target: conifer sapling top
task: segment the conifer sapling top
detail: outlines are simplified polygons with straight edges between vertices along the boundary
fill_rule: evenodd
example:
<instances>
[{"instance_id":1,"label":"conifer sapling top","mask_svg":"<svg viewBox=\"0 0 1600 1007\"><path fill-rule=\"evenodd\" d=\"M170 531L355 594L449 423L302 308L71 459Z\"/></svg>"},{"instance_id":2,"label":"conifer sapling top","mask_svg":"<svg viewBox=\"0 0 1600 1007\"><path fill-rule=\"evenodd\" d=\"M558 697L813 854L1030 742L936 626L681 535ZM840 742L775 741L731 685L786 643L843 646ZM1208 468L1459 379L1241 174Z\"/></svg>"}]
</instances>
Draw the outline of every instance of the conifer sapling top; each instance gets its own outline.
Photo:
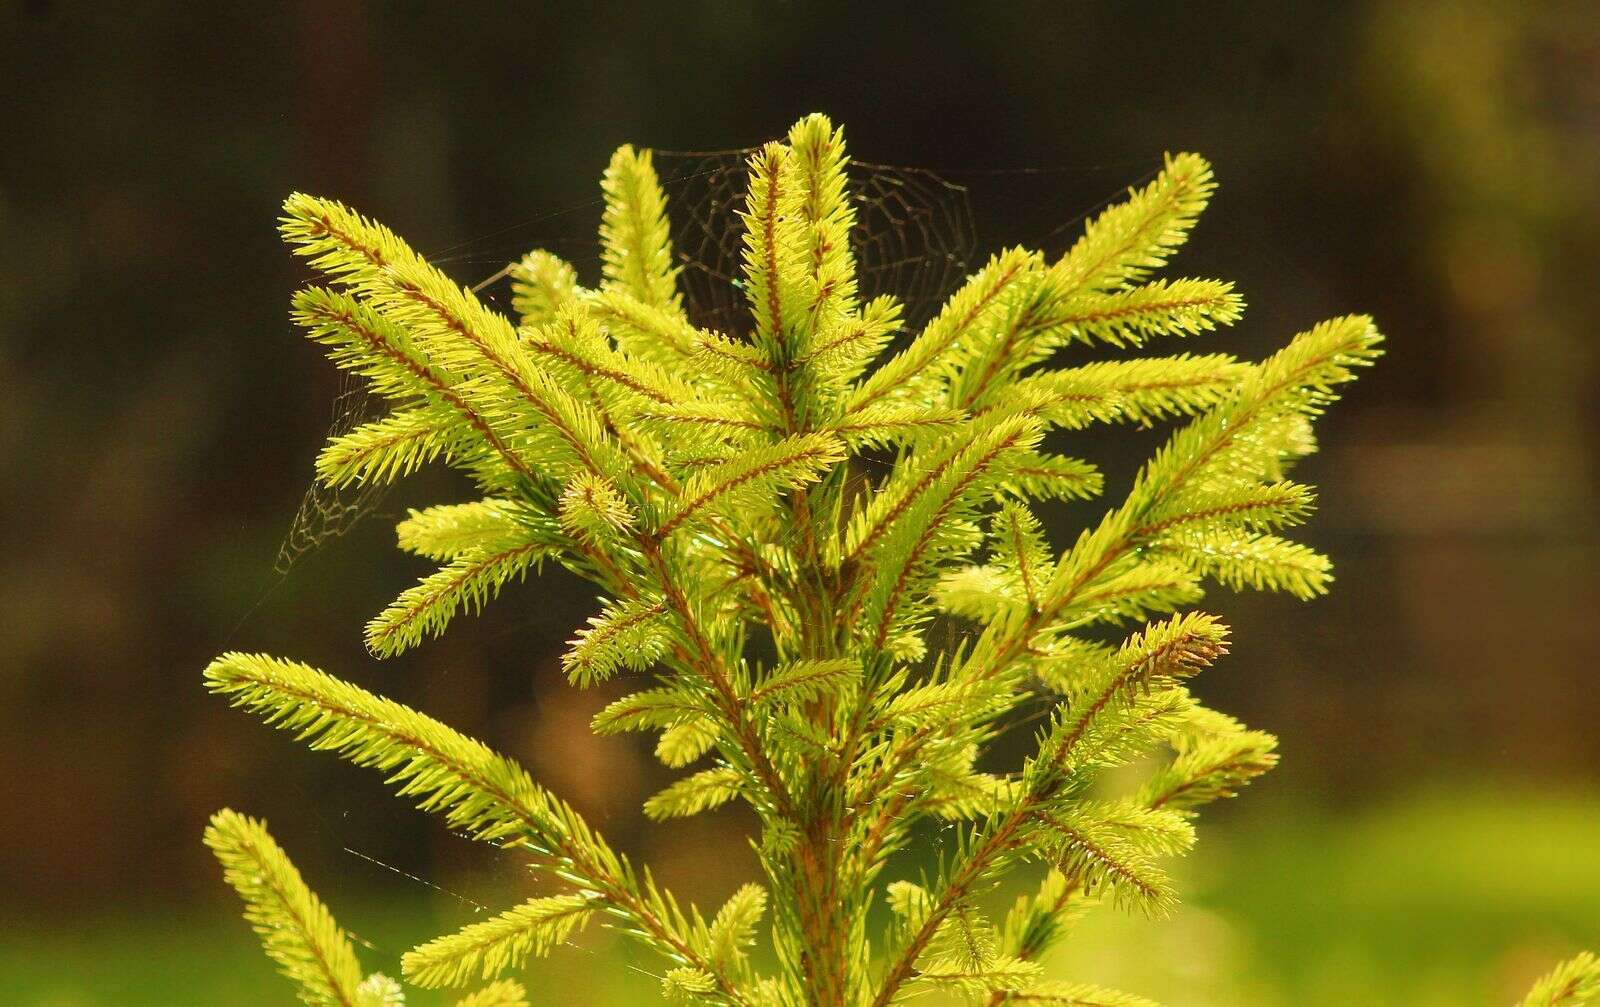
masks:
<instances>
[{"instance_id":1,"label":"conifer sapling top","mask_svg":"<svg viewBox=\"0 0 1600 1007\"><path fill-rule=\"evenodd\" d=\"M572 265L538 250L512 268L516 321L493 311L381 226L334 201L294 194L285 204L283 235L326 279L294 296L294 319L393 407L387 416L332 439L316 461L318 479L333 487L391 481L435 461L467 472L481 498L414 511L397 527L400 547L440 565L368 623L367 644L381 658L418 646L543 563L557 563L597 586L597 610L562 659L575 687L626 675L638 687L594 717L596 732L653 731L660 760L684 774L643 806L650 819L669 820L741 800L756 812L761 875L712 912L678 901L514 762L432 718L292 660L230 652L206 669L207 686L312 745L374 769L449 826L521 855L560 887L405 954L402 978L425 988L495 980L589 925L615 927L664 959L663 994L686 1003L884 1007L934 988L980 1004L1148 1004L1140 997L1043 977L1039 958L1094 903L1164 915L1176 900L1160 862L1191 847L1195 808L1232 793L1274 764L1274 738L1196 703L1185 683L1226 653L1226 627L1196 607L1208 582L1315 597L1330 584L1328 559L1282 534L1311 512L1313 490L1289 478L1293 462L1314 449L1311 421L1377 353L1381 337L1364 315L1320 322L1259 363L1220 353L1166 352L1062 368L1051 358L1070 343L1126 350L1202 334L1239 319L1242 301L1226 281L1153 278L1185 238L1214 189L1210 166L1192 153L1168 157L1157 179L1094 219L1059 260L1022 248L1002 250L966 279L928 323L908 332L894 291L862 293L851 248L856 221L842 132L817 114L750 154L742 221L745 324L727 332L696 327L684 309L663 191L648 151L620 148L605 171L600 284L583 288ZM347 939L258 822L222 811L207 834L273 957L310 1004L363 1007L401 1002L402 987L385 976L362 977ZM1033 506L1102 493L1088 430L1104 423L1177 425L1119 500L1071 542L1048 543ZM977 768L1001 727L1042 713L1036 747L1020 767ZM1003 917L988 912L997 884L1030 866L1043 876ZM1155 767L1134 790L1107 791L1103 773L1155 755ZM482 1007L524 1003L521 986L503 979L458 1002ZM912 872L927 819L942 821L935 868ZM1578 961L1547 985L1594 983L1594 962ZM888 905L887 927L869 927L873 904Z\"/></svg>"}]
</instances>

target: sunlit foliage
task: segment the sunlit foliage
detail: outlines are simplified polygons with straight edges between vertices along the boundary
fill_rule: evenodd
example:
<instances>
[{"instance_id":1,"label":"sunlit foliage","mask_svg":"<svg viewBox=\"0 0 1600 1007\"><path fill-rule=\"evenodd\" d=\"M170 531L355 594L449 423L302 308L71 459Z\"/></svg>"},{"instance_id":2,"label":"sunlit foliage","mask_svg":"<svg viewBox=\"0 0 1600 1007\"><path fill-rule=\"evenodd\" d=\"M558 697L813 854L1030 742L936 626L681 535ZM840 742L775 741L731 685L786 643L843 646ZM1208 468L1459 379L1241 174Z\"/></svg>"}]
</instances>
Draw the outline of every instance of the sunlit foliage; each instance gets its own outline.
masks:
<instances>
[{"instance_id":1,"label":"sunlit foliage","mask_svg":"<svg viewBox=\"0 0 1600 1007\"><path fill-rule=\"evenodd\" d=\"M424 987L491 979L557 947L584 925L616 927L663 957L663 995L682 1003L883 1007L936 988L982 1003L1145 1004L1139 997L1043 977L1038 959L1095 902L1155 915L1172 912L1177 897L1161 862L1192 847L1195 809L1239 789L1275 763L1274 738L1197 704L1185 683L1226 654L1227 628L1194 607L1209 582L1316 597L1332 579L1327 559L1282 534L1310 514L1313 491L1289 478L1294 461L1315 448L1309 423L1379 351L1372 321L1355 315L1312 325L1262 362L1183 352L1059 368L1052 357L1069 344L1118 350L1201 335L1239 319L1243 302L1225 281L1153 278L1184 241L1215 187L1208 163L1191 153L1168 157L1159 177L1095 219L1061 258L1008 248L973 273L924 327L907 332L894 293L861 290L851 246L855 220L842 131L815 114L749 155L741 287L750 311L743 331L702 330L684 313L665 197L648 152L622 147L605 170L599 286L545 251L512 267L517 320L495 313L382 226L335 202L296 194L286 202L282 233L327 279L295 297L295 317L341 366L364 376L393 412L331 441L317 465L330 485L390 481L439 460L470 475L483 499L414 511L399 525L400 546L443 565L371 620L366 640L380 658L420 645L548 561L597 585L598 609L562 661L576 686L629 675L641 685L594 718L597 732L655 731L662 762L687 772L644 805L660 821L743 800L759 818L762 877L710 914L676 900L512 761L427 716L296 662L230 652L206 669L207 686L312 745L381 771L406 796L462 832L521 853L562 887L406 954L403 977ZM394 1003L394 983L360 978L344 937L258 824L224 812L208 834L273 954L310 1004ZM1102 493L1099 469L1073 454L1093 424L1180 422L1123 497L1064 549L1046 539L1036 505ZM978 767L997 731L1028 716L1044 717L1033 755L1009 770ZM985 915L985 897L1005 875L1043 864L1044 882L999 923ZM912 881L895 869L931 817L949 824L936 867ZM1108 793L1105 771L1137 762L1150 767L1140 787ZM502 983L465 1002L517 1004L520 992ZM776 968L762 972L748 951L766 929ZM873 901L892 909L886 931L868 936ZM968 631L932 633L936 620Z\"/></svg>"}]
</instances>

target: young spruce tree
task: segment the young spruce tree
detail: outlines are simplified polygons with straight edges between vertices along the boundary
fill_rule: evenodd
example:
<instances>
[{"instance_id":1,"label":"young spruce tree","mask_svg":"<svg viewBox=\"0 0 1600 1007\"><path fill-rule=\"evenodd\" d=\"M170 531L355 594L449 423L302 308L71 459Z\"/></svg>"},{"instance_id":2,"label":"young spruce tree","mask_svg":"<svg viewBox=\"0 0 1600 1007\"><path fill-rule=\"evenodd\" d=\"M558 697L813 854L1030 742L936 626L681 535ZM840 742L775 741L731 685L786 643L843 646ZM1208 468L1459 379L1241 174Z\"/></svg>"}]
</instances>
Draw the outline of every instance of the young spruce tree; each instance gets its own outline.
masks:
<instances>
[{"instance_id":1,"label":"young spruce tree","mask_svg":"<svg viewBox=\"0 0 1600 1007\"><path fill-rule=\"evenodd\" d=\"M336 202L295 194L284 205L283 236L327 278L294 296L294 319L393 407L387 416L332 439L316 461L319 480L333 487L391 481L438 460L469 473L482 498L415 511L397 527L400 547L442 564L368 623L366 641L380 658L414 647L548 560L596 584L600 606L562 660L579 688L629 673L640 687L594 717L596 732L655 731L660 760L686 774L643 805L655 821L687 816L739 799L755 811L762 875L709 914L672 896L513 761L425 715L292 660L226 653L205 670L208 687L307 742L374 769L452 828L523 855L561 887L406 954L403 979L426 988L495 980L590 924L617 928L665 959L664 995L677 1002L762 1006L881 1007L938 989L980 1004L1145 1005L1140 997L1041 977L1040 957L1094 903L1164 915L1176 900L1160 862L1192 846L1194 812L1273 767L1275 739L1196 703L1185 683L1227 652L1227 628L1195 606L1207 582L1315 597L1330 584L1329 560L1280 534L1312 510L1312 488L1288 478L1292 462L1314 449L1310 422L1380 350L1372 321L1353 315L1315 325L1257 364L1219 353L1148 356L1052 368L1052 354L1072 343L1124 348L1203 333L1238 319L1242 301L1226 281L1151 278L1184 240L1214 188L1210 166L1192 153L1168 157L1158 178L1097 218L1059 260L1019 247L997 253L905 340L895 296L861 297L850 243L855 221L842 133L816 114L749 155L741 287L750 307L743 332L698 329L684 312L662 190L647 150L618 149L603 177L602 280L584 289L570 265L540 250L514 266L516 323L491 310L386 229ZM310 1005L372 1007L402 1002L397 981L362 974L348 940L259 822L224 810L206 834L274 959ZM1056 450L1096 423L1181 424L1101 519L1058 552L1030 505L1100 493L1096 466ZM1001 726L1042 713L1034 754L1008 773L977 768ZM1600 969L1586 957L1551 975L1528 1004L1577 1004L1600 983ZM984 908L1000 880L1033 863L1044 877L1000 919ZM1113 797L1100 780L1109 768L1158 757L1138 789ZM939 820L937 865L910 879L906 867L929 819ZM525 1003L517 983L500 979L458 1003L484 1007ZM772 971L759 971L750 946L770 933ZM970 624L967 634L929 633L935 618ZM880 901L890 922L869 928Z\"/></svg>"}]
</instances>

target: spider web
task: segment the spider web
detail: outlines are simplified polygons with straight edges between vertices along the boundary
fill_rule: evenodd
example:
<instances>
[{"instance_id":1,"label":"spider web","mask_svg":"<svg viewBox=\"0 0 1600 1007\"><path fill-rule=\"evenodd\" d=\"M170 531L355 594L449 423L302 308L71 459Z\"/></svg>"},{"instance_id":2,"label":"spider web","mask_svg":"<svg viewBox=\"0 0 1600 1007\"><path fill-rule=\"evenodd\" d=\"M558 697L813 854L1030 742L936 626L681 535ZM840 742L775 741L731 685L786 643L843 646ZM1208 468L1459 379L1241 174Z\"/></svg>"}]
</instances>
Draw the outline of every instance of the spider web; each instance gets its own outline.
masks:
<instances>
[{"instance_id":1,"label":"spider web","mask_svg":"<svg viewBox=\"0 0 1600 1007\"><path fill-rule=\"evenodd\" d=\"M850 192L858 215L851 236L862 300L890 292L905 302L907 327L919 327L969 271L977 248L977 236L967 188L925 169L854 162L849 167ZM749 150L707 152L654 152L659 171L666 179L672 235L686 310L693 324L733 335L743 334L751 325L741 279L743 226L737 214L744 206Z\"/></svg>"},{"instance_id":2,"label":"spider web","mask_svg":"<svg viewBox=\"0 0 1600 1007\"><path fill-rule=\"evenodd\" d=\"M989 246L1020 241L1049 253L1061 250L1071 226L1086 216L1084 193L1060 182L1063 173L1087 178L1108 170L1125 179L1126 163L1070 168L968 169L939 170L853 161L847 171L857 219L851 235L861 300L892 293L904 304L904 324L897 342L922 327L976 265L980 249L972 186L954 181L956 177L1005 182L982 186L984 218L1024 222L1019 233L990 235ZM751 148L719 151L654 151L665 195L686 313L695 325L736 336L748 332L751 317L740 278L743 251L741 219ZM443 249L428 257L436 265L502 266L472 288L493 305L504 304L503 283L510 263L531 247L547 247L578 267L583 283L597 284L599 258L595 227L603 201L595 199ZM285 575L301 557L342 535L379 507L389 487L369 485L332 490L314 482L305 494L280 549L274 570ZM344 374L335 400L328 437L339 436L383 414L382 404L374 402L359 380Z\"/></svg>"},{"instance_id":3,"label":"spider web","mask_svg":"<svg viewBox=\"0 0 1600 1007\"><path fill-rule=\"evenodd\" d=\"M330 540L343 535L379 506L389 487L385 484L371 483L334 490L313 479L304 495L274 562L274 572L281 576L289 572L298 559ZM367 389L364 381L348 371L340 370L338 390L333 401L332 420L324 440L344 435L361 425L379 417L381 409Z\"/></svg>"}]
</instances>

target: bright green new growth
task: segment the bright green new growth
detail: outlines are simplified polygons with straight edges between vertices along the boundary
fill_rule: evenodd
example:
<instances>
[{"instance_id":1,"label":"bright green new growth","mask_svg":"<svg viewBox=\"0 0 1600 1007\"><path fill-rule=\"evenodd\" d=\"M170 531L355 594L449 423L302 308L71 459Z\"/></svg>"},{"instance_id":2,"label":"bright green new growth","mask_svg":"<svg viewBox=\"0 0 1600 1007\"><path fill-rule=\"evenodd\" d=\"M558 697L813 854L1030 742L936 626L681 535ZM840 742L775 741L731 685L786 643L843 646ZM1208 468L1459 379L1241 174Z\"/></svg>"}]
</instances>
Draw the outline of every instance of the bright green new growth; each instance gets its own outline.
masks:
<instances>
[{"instance_id":1,"label":"bright green new growth","mask_svg":"<svg viewBox=\"0 0 1600 1007\"><path fill-rule=\"evenodd\" d=\"M676 901L512 761L424 715L298 663L229 653L206 669L207 686L311 744L375 769L454 828L524 855L564 888L414 949L402 962L406 980L430 988L492 978L551 950L589 922L617 928L665 958L663 993L677 1003L882 1007L937 988L986 1004L1148 1004L1127 994L1042 979L1039 958L1096 901L1162 915L1176 903L1160 861L1192 846L1194 811L1273 767L1275 739L1197 704L1184 683L1226 653L1226 628L1192 607L1207 580L1312 597L1328 589L1329 561L1279 533L1310 513L1313 491L1287 477L1293 461L1314 449L1309 423L1379 350L1371 320L1356 315L1317 324L1261 363L1186 353L1050 368L1052 354L1071 343L1122 348L1205 332L1238 319L1242 302L1227 282L1150 279L1184 240L1214 188L1208 164L1192 154L1169 157L1157 179L1096 219L1060 260L1018 248L995 254L908 340L893 295L862 299L850 242L855 221L842 133L816 114L749 156L742 287L751 308L746 332L701 330L684 313L662 190L648 152L622 147L605 172L600 286L590 289L556 256L534 251L511 271L518 324L489 309L381 226L334 202L296 194L285 203L283 234L332 284L296 295L295 319L394 407L389 416L331 440L316 465L329 486L390 481L438 459L471 475L483 499L413 511L399 526L400 547L442 564L367 625L368 646L381 657L419 645L547 560L598 585L601 610L574 637L563 667L579 687L634 672L653 679L594 718L597 732L655 731L663 763L694 769L644 804L651 819L683 817L741 799L759 816L763 876L710 915ZM390 1003L362 989L349 945L258 824L224 812L208 834L274 956L312 1004ZM1091 424L1183 421L1114 508L1058 553L1030 505L1101 493L1099 470L1056 449ZM978 767L999 732L1044 713L1035 754L1011 772ZM1033 863L1044 879L998 924L985 909L1000 880ZM913 880L902 865L929 818L942 821L937 867ZM1107 792L1103 772L1151 757L1156 766L1132 793ZM1594 981L1557 974L1543 1003L1577 1003ZM869 907L882 900L892 912L887 931L868 935ZM521 1002L503 985L469 1003ZM770 972L749 952L768 933Z\"/></svg>"},{"instance_id":2,"label":"bright green new growth","mask_svg":"<svg viewBox=\"0 0 1600 1007\"><path fill-rule=\"evenodd\" d=\"M1536 983L1519 1007L1580 1007L1600 998L1600 959L1591 953L1585 952L1563 963Z\"/></svg>"},{"instance_id":3,"label":"bright green new growth","mask_svg":"<svg viewBox=\"0 0 1600 1007\"><path fill-rule=\"evenodd\" d=\"M298 986L301 1000L312 1007L391 1007L405 1002L399 983L377 972L363 979L351 942L266 830L264 823L225 809L213 816L204 838L224 868L226 881L236 889L246 905L246 917L260 936L268 955L277 963L281 972ZM521 985L508 980L493 984L458 1002L458 1007L528 1007Z\"/></svg>"}]
</instances>

